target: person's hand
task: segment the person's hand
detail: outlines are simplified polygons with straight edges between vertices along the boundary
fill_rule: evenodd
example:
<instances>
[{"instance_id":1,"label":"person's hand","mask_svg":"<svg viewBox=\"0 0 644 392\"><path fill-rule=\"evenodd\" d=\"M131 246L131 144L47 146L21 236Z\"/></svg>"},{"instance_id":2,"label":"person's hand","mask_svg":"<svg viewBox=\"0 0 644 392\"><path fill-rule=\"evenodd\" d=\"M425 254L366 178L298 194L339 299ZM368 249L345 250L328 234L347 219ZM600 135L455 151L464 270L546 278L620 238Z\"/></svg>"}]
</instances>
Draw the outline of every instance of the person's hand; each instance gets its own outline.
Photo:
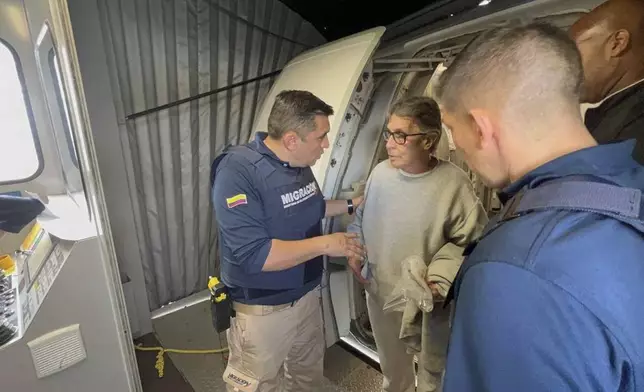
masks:
<instances>
[{"instance_id":1,"label":"person's hand","mask_svg":"<svg viewBox=\"0 0 644 392\"><path fill-rule=\"evenodd\" d=\"M329 256L336 257L356 258L361 261L364 260L364 249L358 238L358 233L341 233L336 233L325 236L325 254Z\"/></svg>"},{"instance_id":2,"label":"person's hand","mask_svg":"<svg viewBox=\"0 0 644 392\"><path fill-rule=\"evenodd\" d=\"M362 284L367 284L368 280L362 277L361 273L362 265L362 260L361 260L357 258L351 257L349 258L348 259L348 265L349 267L352 271L357 280Z\"/></svg>"},{"instance_id":3,"label":"person's hand","mask_svg":"<svg viewBox=\"0 0 644 392\"><path fill-rule=\"evenodd\" d=\"M362 195L352 199L353 205L354 206L354 210L356 209L363 203L364 199L364 195Z\"/></svg>"},{"instance_id":4,"label":"person's hand","mask_svg":"<svg viewBox=\"0 0 644 392\"><path fill-rule=\"evenodd\" d=\"M444 300L445 298L440 294L439 289L439 285L435 282L428 282L428 285L432 293L433 298L435 303L436 302L440 302Z\"/></svg>"}]
</instances>

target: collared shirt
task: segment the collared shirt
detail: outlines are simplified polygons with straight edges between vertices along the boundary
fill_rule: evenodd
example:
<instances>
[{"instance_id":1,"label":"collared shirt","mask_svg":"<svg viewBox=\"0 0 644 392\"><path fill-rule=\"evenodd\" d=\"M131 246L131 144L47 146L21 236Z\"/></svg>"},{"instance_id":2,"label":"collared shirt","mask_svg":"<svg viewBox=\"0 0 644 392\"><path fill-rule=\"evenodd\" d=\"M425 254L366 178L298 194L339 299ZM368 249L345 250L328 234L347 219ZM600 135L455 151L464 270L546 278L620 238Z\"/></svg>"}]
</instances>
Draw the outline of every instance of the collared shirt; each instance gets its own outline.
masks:
<instances>
[{"instance_id":1,"label":"collared shirt","mask_svg":"<svg viewBox=\"0 0 644 392\"><path fill-rule=\"evenodd\" d=\"M503 223L481 240L463 264L463 274L456 283L456 305L449 348L444 388L444 392L505 391L636 391L644 387L644 282L644 234L619 221L589 212L546 210L524 215ZM561 157L543 165L502 191L501 198L506 201L525 188L535 188L547 181L570 175L588 174L624 186L644 190L644 168L633 161L630 155L635 143L629 141L587 148Z\"/></svg>"},{"instance_id":2,"label":"collared shirt","mask_svg":"<svg viewBox=\"0 0 644 392\"><path fill-rule=\"evenodd\" d=\"M585 110L596 108L600 106L607 100L618 94L619 94L643 82L644 82L644 78L639 80L623 88L608 95L598 102L596 103L586 103L582 105Z\"/></svg>"}]
</instances>

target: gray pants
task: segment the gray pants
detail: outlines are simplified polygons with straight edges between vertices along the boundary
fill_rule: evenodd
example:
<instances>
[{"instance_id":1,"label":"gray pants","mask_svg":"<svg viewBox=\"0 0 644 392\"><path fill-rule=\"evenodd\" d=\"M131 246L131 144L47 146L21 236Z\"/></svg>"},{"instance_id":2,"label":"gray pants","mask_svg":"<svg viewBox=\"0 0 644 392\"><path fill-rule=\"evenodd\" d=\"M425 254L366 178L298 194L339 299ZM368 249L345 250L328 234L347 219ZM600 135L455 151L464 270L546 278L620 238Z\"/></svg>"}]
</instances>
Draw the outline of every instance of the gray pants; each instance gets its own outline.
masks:
<instances>
[{"instance_id":1,"label":"gray pants","mask_svg":"<svg viewBox=\"0 0 644 392\"><path fill-rule=\"evenodd\" d=\"M373 331L379 357L380 365L383 375L383 381L382 390L386 392L399 392L414 391L415 379L412 354L407 353L406 346L399 338L402 317L402 313L396 312L386 313L382 311L383 305L379 299L373 295L368 293L367 296L367 305L372 331Z\"/></svg>"},{"instance_id":2,"label":"gray pants","mask_svg":"<svg viewBox=\"0 0 644 392\"><path fill-rule=\"evenodd\" d=\"M414 369L414 355L407 353L407 345L399 339L403 314L399 312L384 313L383 308L383 301L376 295L367 293L367 305L370 321L377 347L383 378L382 391L387 392L404 392L413 391L416 383L418 392L440 392L446 348L449 331L446 323L440 322L438 326L430 322L427 334L423 338L422 353L418 353L419 367L417 378ZM424 314L425 318L431 317L430 314ZM442 321L443 315L438 318Z\"/></svg>"},{"instance_id":3,"label":"gray pants","mask_svg":"<svg viewBox=\"0 0 644 392\"><path fill-rule=\"evenodd\" d=\"M316 289L306 295L293 306L272 313L269 306L253 307L251 314L238 312L235 318L231 320L231 327L227 333L230 352L228 365L223 377L227 385L227 391L258 392L278 391L283 392L314 390L322 382L325 345L320 290Z\"/></svg>"}]
</instances>

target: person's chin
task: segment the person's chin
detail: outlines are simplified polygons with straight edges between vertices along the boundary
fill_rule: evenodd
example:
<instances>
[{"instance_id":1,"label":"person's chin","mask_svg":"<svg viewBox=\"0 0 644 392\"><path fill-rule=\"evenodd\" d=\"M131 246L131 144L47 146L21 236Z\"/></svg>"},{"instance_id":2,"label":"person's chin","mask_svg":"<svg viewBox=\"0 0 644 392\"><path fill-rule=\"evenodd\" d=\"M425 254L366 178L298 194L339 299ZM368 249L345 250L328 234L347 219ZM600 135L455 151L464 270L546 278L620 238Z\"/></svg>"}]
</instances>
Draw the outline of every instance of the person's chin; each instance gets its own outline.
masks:
<instances>
[{"instance_id":1,"label":"person's chin","mask_svg":"<svg viewBox=\"0 0 644 392\"><path fill-rule=\"evenodd\" d=\"M393 166L395 168L399 168L400 163L400 159L396 157L389 156L389 161L392 167Z\"/></svg>"}]
</instances>

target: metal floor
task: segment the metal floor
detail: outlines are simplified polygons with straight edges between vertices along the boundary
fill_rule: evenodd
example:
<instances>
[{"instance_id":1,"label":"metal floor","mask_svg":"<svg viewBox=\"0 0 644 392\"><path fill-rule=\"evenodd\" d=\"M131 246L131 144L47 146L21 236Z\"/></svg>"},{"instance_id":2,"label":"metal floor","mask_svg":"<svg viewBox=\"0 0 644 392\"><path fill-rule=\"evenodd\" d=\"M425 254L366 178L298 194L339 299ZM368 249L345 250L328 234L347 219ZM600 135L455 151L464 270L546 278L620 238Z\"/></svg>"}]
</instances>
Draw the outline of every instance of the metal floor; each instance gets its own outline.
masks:
<instances>
[{"instance_id":1,"label":"metal floor","mask_svg":"<svg viewBox=\"0 0 644 392\"><path fill-rule=\"evenodd\" d=\"M207 349L218 348L226 345L225 334L218 336L212 326L209 301L197 303L154 320L154 328L158 339L165 348L194 349ZM325 359L325 380L317 391L334 392L364 392L379 391L382 377L379 372L340 346L333 346L327 352ZM223 373L225 360L221 355L209 355L179 354L169 353L170 358L178 370L196 392L203 392L224 391L225 387L221 377Z\"/></svg>"}]
</instances>

